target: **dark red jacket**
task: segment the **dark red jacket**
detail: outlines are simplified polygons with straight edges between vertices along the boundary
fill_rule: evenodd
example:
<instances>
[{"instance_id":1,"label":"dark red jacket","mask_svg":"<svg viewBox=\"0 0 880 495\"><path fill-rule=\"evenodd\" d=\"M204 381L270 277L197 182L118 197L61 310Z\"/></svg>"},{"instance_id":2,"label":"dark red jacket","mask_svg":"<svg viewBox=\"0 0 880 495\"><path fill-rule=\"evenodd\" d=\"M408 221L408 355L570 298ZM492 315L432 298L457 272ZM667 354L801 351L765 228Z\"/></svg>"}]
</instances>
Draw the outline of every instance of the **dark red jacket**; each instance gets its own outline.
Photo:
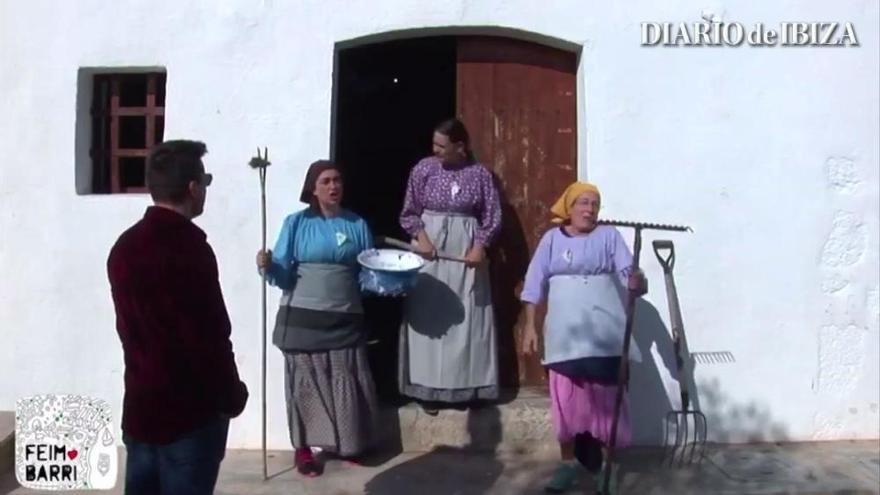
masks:
<instances>
[{"instance_id":1,"label":"dark red jacket","mask_svg":"<svg viewBox=\"0 0 880 495\"><path fill-rule=\"evenodd\" d=\"M160 444L171 442L220 414L232 417L241 414L248 397L247 387L239 378L230 339L230 323L219 283L216 259L203 231L187 218L171 210L155 206L147 209L143 218L120 236L110 253L107 265L117 319L117 330L123 347L125 366L125 394L123 404L122 431L136 441Z\"/></svg>"}]
</instances>

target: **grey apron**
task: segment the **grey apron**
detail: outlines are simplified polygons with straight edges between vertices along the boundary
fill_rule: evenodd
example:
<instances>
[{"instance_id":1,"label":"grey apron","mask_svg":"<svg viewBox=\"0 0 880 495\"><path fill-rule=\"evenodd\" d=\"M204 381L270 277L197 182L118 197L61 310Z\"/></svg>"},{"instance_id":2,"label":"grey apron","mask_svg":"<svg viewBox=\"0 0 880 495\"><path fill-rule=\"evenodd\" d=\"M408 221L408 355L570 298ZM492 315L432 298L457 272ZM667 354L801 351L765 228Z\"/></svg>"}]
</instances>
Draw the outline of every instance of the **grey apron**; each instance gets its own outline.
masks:
<instances>
[{"instance_id":1,"label":"grey apron","mask_svg":"<svg viewBox=\"0 0 880 495\"><path fill-rule=\"evenodd\" d=\"M285 351L321 351L349 347L360 344L363 339L363 312L359 285L356 274L357 267L338 264L302 263L296 267L296 280L293 290L283 292L273 334L273 344Z\"/></svg>"},{"instance_id":2,"label":"grey apron","mask_svg":"<svg viewBox=\"0 0 880 495\"><path fill-rule=\"evenodd\" d=\"M420 272L418 281L406 300L402 345L406 347L402 365L407 367L405 384L436 389L470 389L498 386L496 335L489 275L487 265L471 269L459 261L435 260L425 264ZM473 243L474 233L478 224L477 219L469 215L425 211L422 216L426 232L438 250L457 256L464 256Z\"/></svg>"},{"instance_id":3,"label":"grey apron","mask_svg":"<svg viewBox=\"0 0 880 495\"><path fill-rule=\"evenodd\" d=\"M555 275L549 279L548 311L545 319L544 356L543 364L548 364L590 357L609 357L620 356L622 352L625 323L624 298L613 274L593 275ZM635 344L630 345L629 360L641 362L641 354Z\"/></svg>"},{"instance_id":4,"label":"grey apron","mask_svg":"<svg viewBox=\"0 0 880 495\"><path fill-rule=\"evenodd\" d=\"M295 285L293 291L285 291L281 298L280 305L323 311L350 313L362 313L361 297L355 267L338 264L302 263L297 266Z\"/></svg>"}]
</instances>

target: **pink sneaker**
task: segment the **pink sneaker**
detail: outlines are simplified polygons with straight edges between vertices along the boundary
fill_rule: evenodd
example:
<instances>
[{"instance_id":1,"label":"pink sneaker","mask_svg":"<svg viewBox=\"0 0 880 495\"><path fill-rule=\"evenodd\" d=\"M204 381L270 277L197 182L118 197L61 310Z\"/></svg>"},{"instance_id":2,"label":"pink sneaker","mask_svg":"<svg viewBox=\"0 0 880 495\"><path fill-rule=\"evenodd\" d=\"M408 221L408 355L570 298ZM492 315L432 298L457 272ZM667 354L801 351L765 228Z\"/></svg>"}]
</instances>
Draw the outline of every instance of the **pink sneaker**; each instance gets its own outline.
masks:
<instances>
[{"instance_id":1,"label":"pink sneaker","mask_svg":"<svg viewBox=\"0 0 880 495\"><path fill-rule=\"evenodd\" d=\"M321 473L318 465L310 448L308 447L302 447L295 450L294 458L297 471L304 476L313 477L319 476Z\"/></svg>"}]
</instances>

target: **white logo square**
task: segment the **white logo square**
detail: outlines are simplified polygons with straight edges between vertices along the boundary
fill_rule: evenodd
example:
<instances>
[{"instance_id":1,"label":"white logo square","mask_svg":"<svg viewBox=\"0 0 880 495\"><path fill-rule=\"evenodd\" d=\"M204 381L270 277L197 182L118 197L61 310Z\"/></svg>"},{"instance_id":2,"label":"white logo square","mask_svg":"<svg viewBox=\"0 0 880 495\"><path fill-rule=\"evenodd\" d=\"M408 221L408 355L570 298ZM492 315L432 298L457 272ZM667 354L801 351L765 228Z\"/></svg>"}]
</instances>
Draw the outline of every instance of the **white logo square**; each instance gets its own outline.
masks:
<instances>
[{"instance_id":1,"label":"white logo square","mask_svg":"<svg viewBox=\"0 0 880 495\"><path fill-rule=\"evenodd\" d=\"M105 401L83 396L47 394L20 399L16 402L15 435L16 478L23 487L41 490L80 490L84 489L105 490L115 487L118 471L118 454L112 431L111 410Z\"/></svg>"}]
</instances>

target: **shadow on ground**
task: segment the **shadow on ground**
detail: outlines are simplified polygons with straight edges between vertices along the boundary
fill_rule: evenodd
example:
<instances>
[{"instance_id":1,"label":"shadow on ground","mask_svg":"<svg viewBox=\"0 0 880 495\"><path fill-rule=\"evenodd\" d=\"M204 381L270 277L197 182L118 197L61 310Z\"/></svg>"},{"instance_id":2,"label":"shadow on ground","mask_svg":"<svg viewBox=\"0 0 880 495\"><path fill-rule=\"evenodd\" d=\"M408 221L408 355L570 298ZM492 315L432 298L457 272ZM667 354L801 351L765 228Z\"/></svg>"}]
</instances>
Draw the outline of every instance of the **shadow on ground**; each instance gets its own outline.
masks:
<instances>
[{"instance_id":1,"label":"shadow on ground","mask_svg":"<svg viewBox=\"0 0 880 495\"><path fill-rule=\"evenodd\" d=\"M483 495L495 484L504 469L504 464L494 456L495 449L501 442L500 412L497 407L491 407L480 414L489 414L488 426L478 429L473 410L468 413L468 431L472 443L463 447L440 447L420 456L397 465L377 475L366 484L364 493L372 495L381 495L408 491L422 495L437 495L453 493L464 495ZM470 453L474 453L474 445L488 446L489 460L480 463L454 462L462 460ZM451 483L458 488L452 489Z\"/></svg>"}]
</instances>

